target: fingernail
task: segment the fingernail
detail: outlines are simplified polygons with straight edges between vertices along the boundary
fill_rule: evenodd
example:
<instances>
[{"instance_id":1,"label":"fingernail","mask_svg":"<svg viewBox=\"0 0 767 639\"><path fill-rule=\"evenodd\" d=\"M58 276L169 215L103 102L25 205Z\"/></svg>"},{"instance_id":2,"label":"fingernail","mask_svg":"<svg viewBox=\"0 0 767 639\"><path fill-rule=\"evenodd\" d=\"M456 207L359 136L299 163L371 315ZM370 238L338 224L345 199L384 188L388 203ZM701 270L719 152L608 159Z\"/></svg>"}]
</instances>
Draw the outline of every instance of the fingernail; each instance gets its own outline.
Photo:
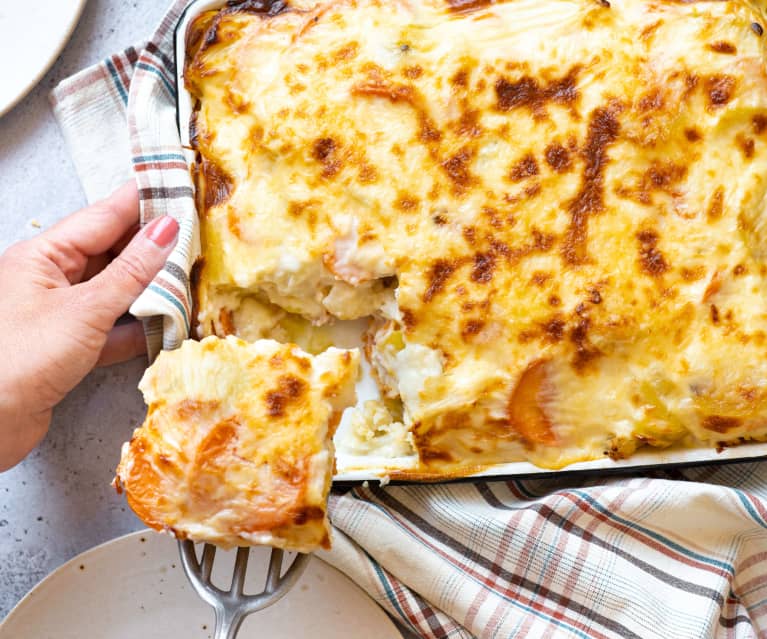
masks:
<instances>
[{"instance_id":1,"label":"fingernail","mask_svg":"<svg viewBox=\"0 0 767 639\"><path fill-rule=\"evenodd\" d=\"M179 226L175 219L170 216L164 216L151 222L146 231L148 238L161 248L165 248L171 244L178 234Z\"/></svg>"}]
</instances>

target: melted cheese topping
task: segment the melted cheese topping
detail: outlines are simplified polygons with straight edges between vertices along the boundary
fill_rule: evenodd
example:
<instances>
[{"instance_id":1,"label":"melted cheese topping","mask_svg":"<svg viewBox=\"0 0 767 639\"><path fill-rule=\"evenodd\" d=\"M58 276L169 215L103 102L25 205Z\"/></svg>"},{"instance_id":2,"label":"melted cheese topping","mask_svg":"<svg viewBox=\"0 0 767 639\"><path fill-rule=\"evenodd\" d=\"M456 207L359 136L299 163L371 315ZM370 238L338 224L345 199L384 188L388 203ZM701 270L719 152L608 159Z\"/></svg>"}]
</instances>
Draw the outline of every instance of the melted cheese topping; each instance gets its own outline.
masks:
<instances>
[{"instance_id":1,"label":"melted cheese topping","mask_svg":"<svg viewBox=\"0 0 767 639\"><path fill-rule=\"evenodd\" d=\"M367 350L385 396L398 397L424 472L439 474L479 465L526 459L553 469L578 460L629 456L638 446L725 445L767 437L767 304L765 300L765 198L767 186L767 81L763 9L746 0L714 2L519 0L504 2L421 0L396 2L295 0L287 5L246 3L200 16L190 29L186 83L197 105L192 124L204 250L198 290L202 334L222 333L221 325L204 319L229 312L216 298L223 291L259 298L316 324L338 317L374 316ZM223 333L247 330L245 315Z\"/></svg>"},{"instance_id":2,"label":"melted cheese topping","mask_svg":"<svg viewBox=\"0 0 767 639\"><path fill-rule=\"evenodd\" d=\"M213 543L223 546L265 544L308 553L320 546L329 547L329 526L325 510L332 475L334 452L331 439L343 409L354 402L354 387L358 364L357 352L332 349L313 358L296 347L266 340L249 344L237 338L209 337L200 342L188 341L175 351L161 353L139 383L149 409L146 420L124 447L117 471L117 485L126 492L129 505L146 524L158 530L169 530L179 538Z\"/></svg>"}]
</instances>

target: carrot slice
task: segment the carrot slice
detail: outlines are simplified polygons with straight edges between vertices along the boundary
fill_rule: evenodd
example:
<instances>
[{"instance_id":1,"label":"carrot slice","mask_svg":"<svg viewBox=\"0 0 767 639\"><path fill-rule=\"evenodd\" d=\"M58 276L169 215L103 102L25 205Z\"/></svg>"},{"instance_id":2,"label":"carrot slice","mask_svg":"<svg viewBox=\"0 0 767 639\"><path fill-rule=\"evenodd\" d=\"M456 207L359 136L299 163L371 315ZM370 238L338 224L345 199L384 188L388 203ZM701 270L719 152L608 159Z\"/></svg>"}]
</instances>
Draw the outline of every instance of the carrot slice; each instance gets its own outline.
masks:
<instances>
[{"instance_id":1,"label":"carrot slice","mask_svg":"<svg viewBox=\"0 0 767 639\"><path fill-rule=\"evenodd\" d=\"M540 445L552 446L557 444L557 437L553 431L552 424L545 412L544 407L545 398L550 392L548 381L548 360L537 360L528 366L519 379L511 394L508 406L509 425L529 447Z\"/></svg>"}]
</instances>

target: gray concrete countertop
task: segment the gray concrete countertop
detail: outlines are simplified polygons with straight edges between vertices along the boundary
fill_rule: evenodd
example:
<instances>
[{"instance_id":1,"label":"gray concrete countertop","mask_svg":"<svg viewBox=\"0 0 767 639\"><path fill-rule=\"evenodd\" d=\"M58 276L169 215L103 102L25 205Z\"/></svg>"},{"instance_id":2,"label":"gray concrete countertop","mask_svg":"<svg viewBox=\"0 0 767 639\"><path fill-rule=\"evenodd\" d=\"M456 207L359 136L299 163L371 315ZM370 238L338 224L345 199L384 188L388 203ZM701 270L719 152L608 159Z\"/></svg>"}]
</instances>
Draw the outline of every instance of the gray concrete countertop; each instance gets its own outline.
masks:
<instances>
[{"instance_id":1,"label":"gray concrete countertop","mask_svg":"<svg viewBox=\"0 0 767 639\"><path fill-rule=\"evenodd\" d=\"M136 386L146 364L140 361L93 372L56 410L50 432L43 444L17 468L0 475L0 620L25 593L53 569L88 548L143 527L110 486L122 442L129 438L133 428L143 419L144 407ZM22 102L0 120L0 251L15 241L40 232L32 223L34 219L45 228L64 215L85 205L85 199L48 102L48 93L60 80L124 47L145 40L161 18L170 0L88 0L81 21L58 61L39 84Z\"/></svg>"}]
</instances>

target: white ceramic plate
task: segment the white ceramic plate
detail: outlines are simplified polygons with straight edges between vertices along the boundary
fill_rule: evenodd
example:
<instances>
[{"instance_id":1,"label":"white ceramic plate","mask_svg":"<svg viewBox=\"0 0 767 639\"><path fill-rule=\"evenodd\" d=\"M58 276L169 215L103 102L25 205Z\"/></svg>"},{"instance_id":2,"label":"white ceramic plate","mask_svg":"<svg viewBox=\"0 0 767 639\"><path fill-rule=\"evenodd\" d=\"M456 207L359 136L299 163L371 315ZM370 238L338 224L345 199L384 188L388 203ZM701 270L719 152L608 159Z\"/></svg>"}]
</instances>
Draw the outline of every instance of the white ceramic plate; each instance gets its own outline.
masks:
<instances>
[{"instance_id":1,"label":"white ceramic plate","mask_svg":"<svg viewBox=\"0 0 767 639\"><path fill-rule=\"evenodd\" d=\"M0 58L3 62L0 83L0 116L9 110L31 90L55 61L72 33L85 5L86 0L36 0L32 2L13 0L0 0Z\"/></svg>"},{"instance_id":2,"label":"white ceramic plate","mask_svg":"<svg viewBox=\"0 0 767 639\"><path fill-rule=\"evenodd\" d=\"M59 568L44 580L21 601L0 626L0 639L82 639L90 637L101 639L209 639L213 632L214 613L192 590L181 568L176 541L148 530L118 538L88 551ZM314 639L402 639L402 635L380 607L344 575L315 557L292 590L278 603L246 619L239 634L239 639L289 639L310 636ZM245 593L256 592L262 588L268 557L266 548L251 550ZM225 571L235 553L218 552L214 566L214 584Z\"/></svg>"}]
</instances>

